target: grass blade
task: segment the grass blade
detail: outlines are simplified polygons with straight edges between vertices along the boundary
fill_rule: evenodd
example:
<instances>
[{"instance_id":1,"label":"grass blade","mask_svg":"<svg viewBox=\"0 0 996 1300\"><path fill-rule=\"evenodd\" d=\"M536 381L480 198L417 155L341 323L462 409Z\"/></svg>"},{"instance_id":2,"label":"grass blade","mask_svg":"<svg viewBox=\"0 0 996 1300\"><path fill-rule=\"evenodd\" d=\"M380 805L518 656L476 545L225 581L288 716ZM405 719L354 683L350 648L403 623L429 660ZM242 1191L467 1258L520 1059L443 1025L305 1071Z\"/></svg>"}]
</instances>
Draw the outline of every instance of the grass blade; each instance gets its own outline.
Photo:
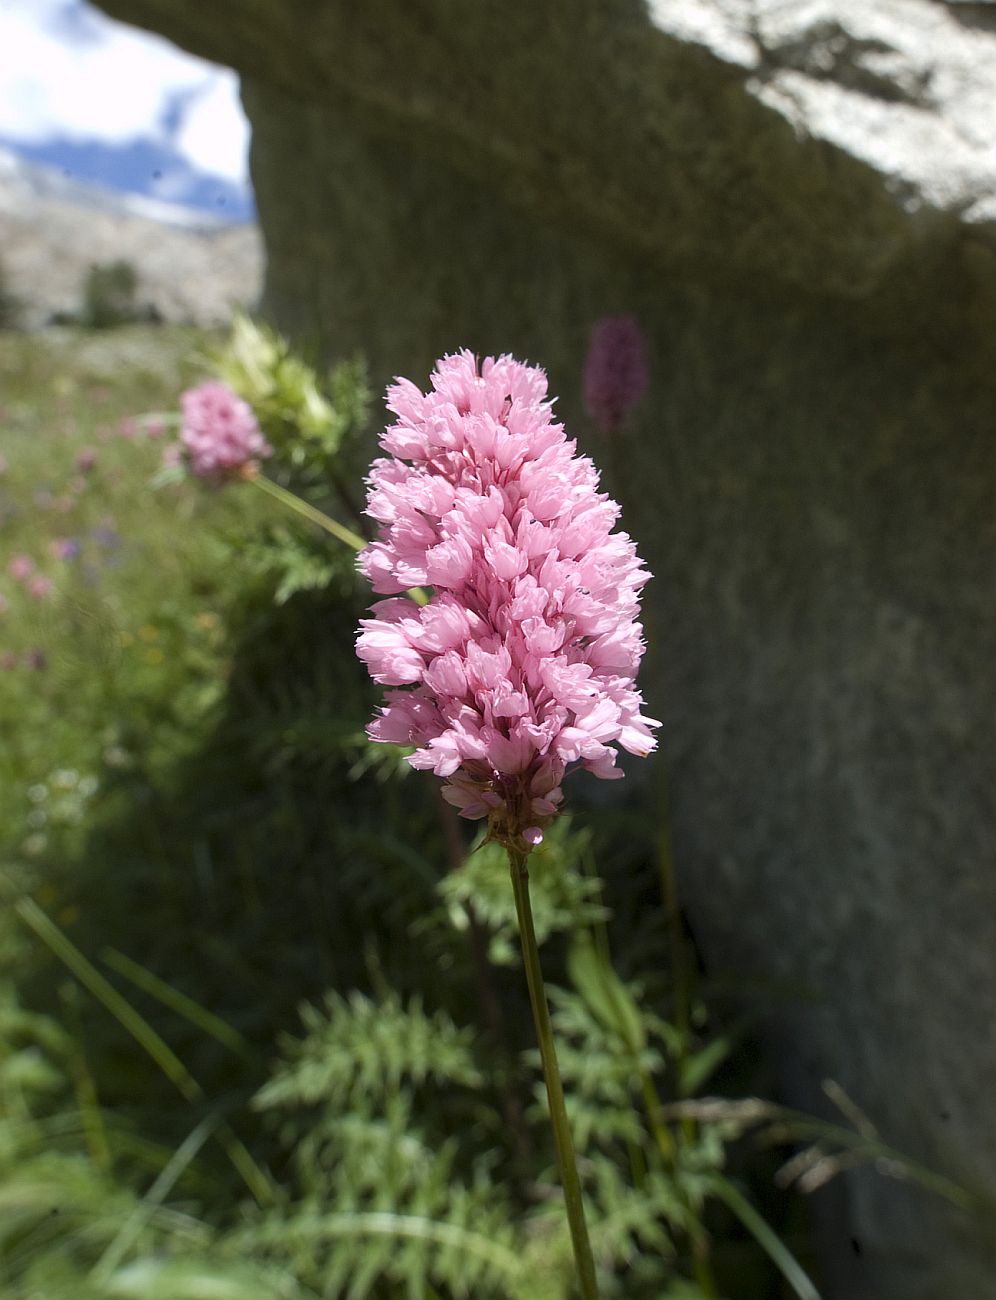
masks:
<instances>
[{"instance_id":1,"label":"grass blade","mask_svg":"<svg viewBox=\"0 0 996 1300\"><path fill-rule=\"evenodd\" d=\"M116 949L106 948L101 955L105 963L143 991L147 993L234 1052L244 1056L250 1055L247 1041L239 1032L219 1017L144 967Z\"/></svg>"},{"instance_id":2,"label":"grass blade","mask_svg":"<svg viewBox=\"0 0 996 1300\"><path fill-rule=\"evenodd\" d=\"M25 897L13 905L17 915L53 952L120 1023L155 1062L189 1103L203 1102L206 1098L202 1088L183 1063L140 1013L116 990L32 899ZM234 1166L260 1204L272 1203L274 1195L269 1181L243 1144L225 1124L218 1124L218 1138Z\"/></svg>"},{"instance_id":3,"label":"grass blade","mask_svg":"<svg viewBox=\"0 0 996 1300\"><path fill-rule=\"evenodd\" d=\"M724 1202L767 1254L791 1286L800 1300L821 1300L819 1292L801 1266L772 1228L735 1186L721 1175L709 1179L709 1186L715 1195Z\"/></svg>"},{"instance_id":4,"label":"grass blade","mask_svg":"<svg viewBox=\"0 0 996 1300\"><path fill-rule=\"evenodd\" d=\"M218 1116L209 1116L194 1128L173 1154L135 1210L128 1218L95 1265L91 1273L91 1280L98 1284L105 1284L120 1264L144 1227L169 1194L177 1181L216 1127Z\"/></svg>"}]
</instances>

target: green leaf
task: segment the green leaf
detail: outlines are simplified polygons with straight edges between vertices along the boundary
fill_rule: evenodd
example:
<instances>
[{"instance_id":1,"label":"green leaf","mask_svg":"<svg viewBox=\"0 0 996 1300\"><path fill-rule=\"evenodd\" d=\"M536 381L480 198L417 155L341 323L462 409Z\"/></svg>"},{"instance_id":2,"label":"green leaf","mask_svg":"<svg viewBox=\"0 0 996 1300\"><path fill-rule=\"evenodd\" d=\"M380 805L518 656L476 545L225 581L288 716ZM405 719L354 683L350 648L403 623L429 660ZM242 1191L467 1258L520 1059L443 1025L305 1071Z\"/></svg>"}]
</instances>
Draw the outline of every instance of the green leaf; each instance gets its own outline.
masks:
<instances>
[{"instance_id":1,"label":"green leaf","mask_svg":"<svg viewBox=\"0 0 996 1300\"><path fill-rule=\"evenodd\" d=\"M791 1286L800 1300L820 1300L819 1292L793 1255L766 1221L730 1181L721 1175L715 1174L707 1180L708 1189L726 1204L769 1256Z\"/></svg>"},{"instance_id":2,"label":"green leaf","mask_svg":"<svg viewBox=\"0 0 996 1300\"><path fill-rule=\"evenodd\" d=\"M268 1274L257 1266L226 1264L205 1260L149 1258L138 1261L115 1273L104 1285L105 1295L123 1300L294 1300L307 1294L291 1277L283 1274Z\"/></svg>"},{"instance_id":3,"label":"green leaf","mask_svg":"<svg viewBox=\"0 0 996 1300\"><path fill-rule=\"evenodd\" d=\"M396 1095L403 1080L418 1085L431 1081L438 1085L446 1083L477 1089L484 1080L473 1056L474 1030L457 1026L442 1010L428 1015L417 997L404 1006L394 993L377 1002L354 990L347 999L334 992L327 993L323 1010L307 1005L300 1011L307 1033L303 1040L284 1040L285 1062L256 1097L255 1105L262 1110L277 1106L322 1104L338 1109L361 1100L387 1099Z\"/></svg>"},{"instance_id":4,"label":"green leaf","mask_svg":"<svg viewBox=\"0 0 996 1300\"><path fill-rule=\"evenodd\" d=\"M234 1052L244 1055L248 1053L248 1043L238 1031L198 1003L122 953L107 947L102 954L104 961L121 975Z\"/></svg>"},{"instance_id":5,"label":"green leaf","mask_svg":"<svg viewBox=\"0 0 996 1300\"><path fill-rule=\"evenodd\" d=\"M732 1026L726 1033L707 1042L703 1048L679 1060L679 1093L683 1098L695 1095L744 1039L751 1022L745 1017Z\"/></svg>"},{"instance_id":6,"label":"green leaf","mask_svg":"<svg viewBox=\"0 0 996 1300\"><path fill-rule=\"evenodd\" d=\"M642 1015L631 992L615 972L606 956L597 949L589 935L582 934L572 942L568 955L568 971L572 982L589 1008L604 1027L617 1033L632 1054L638 1055L646 1045L646 1035Z\"/></svg>"}]
</instances>

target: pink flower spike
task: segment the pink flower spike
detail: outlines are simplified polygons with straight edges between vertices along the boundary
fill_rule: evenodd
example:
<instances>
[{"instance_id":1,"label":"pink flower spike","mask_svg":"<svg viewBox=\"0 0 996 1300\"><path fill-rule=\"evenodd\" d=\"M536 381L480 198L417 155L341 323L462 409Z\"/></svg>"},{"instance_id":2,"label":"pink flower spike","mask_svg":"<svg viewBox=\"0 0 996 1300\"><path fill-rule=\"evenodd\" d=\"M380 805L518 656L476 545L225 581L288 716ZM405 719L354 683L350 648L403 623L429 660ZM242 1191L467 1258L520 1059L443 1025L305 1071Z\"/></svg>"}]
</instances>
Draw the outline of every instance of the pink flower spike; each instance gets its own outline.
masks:
<instances>
[{"instance_id":1,"label":"pink flower spike","mask_svg":"<svg viewBox=\"0 0 996 1300\"><path fill-rule=\"evenodd\" d=\"M605 433L617 432L628 413L644 397L648 384L648 369L645 338L636 320L631 315L601 318L593 327L584 372L584 397L586 409L590 417Z\"/></svg>"},{"instance_id":2,"label":"pink flower spike","mask_svg":"<svg viewBox=\"0 0 996 1300\"><path fill-rule=\"evenodd\" d=\"M272 449L263 435L251 407L222 382L210 381L183 393L181 400L182 413L181 444L189 459L192 470L198 476L219 481L251 473L259 460L272 454Z\"/></svg>"},{"instance_id":3,"label":"pink flower spike","mask_svg":"<svg viewBox=\"0 0 996 1300\"><path fill-rule=\"evenodd\" d=\"M376 682L393 687L368 733L373 741L415 745L408 760L416 769L430 769L444 780L443 796L466 818L488 818L490 837L521 852L540 842L562 799L560 784L569 766L580 765L602 779L618 778L617 746L642 755L653 750L656 720L644 717L634 678L645 647L638 615L640 589L649 577L627 535L613 532L619 507L598 490L598 472L553 419L544 373L506 356L478 363L466 350L439 362L426 395L405 379L388 389L388 406L397 418L380 439L386 454L371 466L367 514L378 523L378 536L361 554L360 565L382 598L361 625L356 648ZM395 595L415 584L435 587L430 603L420 607Z\"/></svg>"}]
</instances>

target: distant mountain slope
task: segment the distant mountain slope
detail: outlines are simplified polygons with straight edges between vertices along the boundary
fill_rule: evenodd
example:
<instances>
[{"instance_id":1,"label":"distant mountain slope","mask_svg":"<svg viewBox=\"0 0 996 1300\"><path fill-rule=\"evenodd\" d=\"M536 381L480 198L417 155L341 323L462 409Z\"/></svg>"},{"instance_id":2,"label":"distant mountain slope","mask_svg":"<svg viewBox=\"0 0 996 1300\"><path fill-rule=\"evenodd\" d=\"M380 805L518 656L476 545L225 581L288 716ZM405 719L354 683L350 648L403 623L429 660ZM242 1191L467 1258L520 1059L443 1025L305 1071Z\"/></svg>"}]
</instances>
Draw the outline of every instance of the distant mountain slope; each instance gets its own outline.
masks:
<instances>
[{"instance_id":1,"label":"distant mountain slope","mask_svg":"<svg viewBox=\"0 0 996 1300\"><path fill-rule=\"evenodd\" d=\"M29 162L0 146L0 255L8 290L24 303L24 323L33 328L43 326L55 312L78 311L83 281L91 264L123 259L133 263L139 275L138 301L154 305L164 319L206 324L225 320L235 304L252 305L259 294L262 270L262 245L255 225L228 225L206 214L144 197L130 196L65 177L60 171Z\"/></svg>"},{"instance_id":2,"label":"distant mountain slope","mask_svg":"<svg viewBox=\"0 0 996 1300\"><path fill-rule=\"evenodd\" d=\"M0 149L10 148L20 158L43 166L65 177L95 184L125 196L138 195L155 200L172 202L230 222L253 221L255 214L251 191L223 177L210 175L196 168L168 142L142 137L122 143L110 143L98 140L79 141L58 137L35 143L13 140L0 134Z\"/></svg>"}]
</instances>

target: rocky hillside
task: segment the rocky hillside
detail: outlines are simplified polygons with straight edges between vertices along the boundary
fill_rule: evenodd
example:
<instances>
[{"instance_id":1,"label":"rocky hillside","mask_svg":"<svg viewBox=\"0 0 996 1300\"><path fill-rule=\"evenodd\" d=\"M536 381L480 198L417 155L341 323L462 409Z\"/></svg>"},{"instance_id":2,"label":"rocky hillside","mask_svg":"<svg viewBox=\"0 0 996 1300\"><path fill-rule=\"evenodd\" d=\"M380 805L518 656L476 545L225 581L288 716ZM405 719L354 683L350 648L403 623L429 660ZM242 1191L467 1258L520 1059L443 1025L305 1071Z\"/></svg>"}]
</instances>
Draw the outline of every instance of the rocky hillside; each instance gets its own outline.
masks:
<instances>
[{"instance_id":1,"label":"rocky hillside","mask_svg":"<svg viewBox=\"0 0 996 1300\"><path fill-rule=\"evenodd\" d=\"M13 153L0 148L0 260L8 292L22 303L20 322L31 329L43 326L57 313L74 313L80 309L82 284L91 265L124 259L138 270L138 304L152 306L164 320L207 324L225 320L234 304L253 305L259 293L262 271L262 248L257 229L251 225L226 225L179 207L119 194L61 176L59 172L26 162Z\"/></svg>"}]
</instances>

